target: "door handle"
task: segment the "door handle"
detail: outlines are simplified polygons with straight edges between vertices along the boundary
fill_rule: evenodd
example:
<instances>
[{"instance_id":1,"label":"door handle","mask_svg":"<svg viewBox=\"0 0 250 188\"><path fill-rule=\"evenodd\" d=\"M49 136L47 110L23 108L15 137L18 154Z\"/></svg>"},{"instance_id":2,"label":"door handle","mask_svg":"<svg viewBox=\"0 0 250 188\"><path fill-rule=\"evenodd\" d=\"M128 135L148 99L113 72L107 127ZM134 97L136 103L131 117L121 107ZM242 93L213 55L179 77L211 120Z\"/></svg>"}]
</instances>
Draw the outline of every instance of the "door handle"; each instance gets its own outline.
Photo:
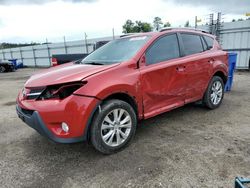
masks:
<instances>
[{"instance_id":1,"label":"door handle","mask_svg":"<svg viewBox=\"0 0 250 188\"><path fill-rule=\"evenodd\" d=\"M209 58L208 63L212 64L214 61L213 57L212 59L210 59Z\"/></svg>"},{"instance_id":2,"label":"door handle","mask_svg":"<svg viewBox=\"0 0 250 188\"><path fill-rule=\"evenodd\" d=\"M186 70L184 69L187 67L183 66L179 66L181 67L176 67L176 69L178 72L182 72Z\"/></svg>"}]
</instances>

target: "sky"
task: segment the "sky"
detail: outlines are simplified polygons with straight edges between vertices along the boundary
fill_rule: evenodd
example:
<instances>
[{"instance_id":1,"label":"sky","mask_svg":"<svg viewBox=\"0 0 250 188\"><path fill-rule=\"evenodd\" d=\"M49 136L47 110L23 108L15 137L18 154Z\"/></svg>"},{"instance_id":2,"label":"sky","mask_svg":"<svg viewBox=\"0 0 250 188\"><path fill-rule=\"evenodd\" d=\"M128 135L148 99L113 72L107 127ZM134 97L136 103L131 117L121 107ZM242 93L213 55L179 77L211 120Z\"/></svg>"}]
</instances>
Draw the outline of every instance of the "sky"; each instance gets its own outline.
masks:
<instances>
[{"instance_id":1,"label":"sky","mask_svg":"<svg viewBox=\"0 0 250 188\"><path fill-rule=\"evenodd\" d=\"M83 40L85 31L88 38L104 37L112 35L112 29L113 27L116 35L122 34L122 26L127 19L135 20L139 20L152 23L155 16L161 17L163 22L170 22L174 27L183 26L188 19L193 26L195 16L202 20L201 24L208 22L208 14L220 11L223 13L223 19L225 22L234 19L245 18L245 13L250 12L250 0L211 0L207 1L201 0L114 0L0 0L0 42L24 43L25 42L45 42L47 37L48 42L62 42L65 35L66 40Z\"/></svg>"}]
</instances>

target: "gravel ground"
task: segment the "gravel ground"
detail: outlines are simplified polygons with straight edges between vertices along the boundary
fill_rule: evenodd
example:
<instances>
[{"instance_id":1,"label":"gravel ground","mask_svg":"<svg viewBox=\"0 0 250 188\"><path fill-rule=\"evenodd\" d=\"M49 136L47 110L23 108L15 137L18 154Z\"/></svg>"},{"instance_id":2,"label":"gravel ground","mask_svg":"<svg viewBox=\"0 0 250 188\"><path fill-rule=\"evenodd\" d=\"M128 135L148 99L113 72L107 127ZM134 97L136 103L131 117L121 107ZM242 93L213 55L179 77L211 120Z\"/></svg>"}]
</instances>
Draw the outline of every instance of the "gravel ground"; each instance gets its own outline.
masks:
<instances>
[{"instance_id":1,"label":"gravel ground","mask_svg":"<svg viewBox=\"0 0 250 188\"><path fill-rule=\"evenodd\" d=\"M34 69L23 69L13 73L0 73L0 183L0 187L119 187L228 187L234 187L234 177L239 176L250 177L250 76L250 72L236 72L233 90L225 95L224 101L220 108L211 111L196 105L189 105L141 122L137 130L137 134L129 147L115 155L105 156L95 151L92 146L86 143L68 144L64 145L53 143L41 136L18 119L15 110L15 100L17 93L22 87L26 79L34 73Z\"/></svg>"}]
</instances>

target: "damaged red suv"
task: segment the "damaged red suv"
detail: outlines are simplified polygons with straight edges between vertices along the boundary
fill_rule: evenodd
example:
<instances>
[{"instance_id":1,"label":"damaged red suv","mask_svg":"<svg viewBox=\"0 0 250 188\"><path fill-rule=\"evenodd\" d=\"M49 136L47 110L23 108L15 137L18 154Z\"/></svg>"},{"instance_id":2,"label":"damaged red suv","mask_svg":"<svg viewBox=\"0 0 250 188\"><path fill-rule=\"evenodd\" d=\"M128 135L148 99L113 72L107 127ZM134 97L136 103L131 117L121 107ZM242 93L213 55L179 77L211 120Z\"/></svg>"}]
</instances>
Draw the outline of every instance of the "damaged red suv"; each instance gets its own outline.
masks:
<instances>
[{"instance_id":1,"label":"damaged red suv","mask_svg":"<svg viewBox=\"0 0 250 188\"><path fill-rule=\"evenodd\" d=\"M107 154L113 153L125 147L134 136L138 120L146 119L196 101L202 101L204 105L210 109L214 109L221 105L224 94L224 85L227 81L228 69L228 58L227 53L223 51L213 36L204 32L190 29L174 29L169 28L158 32L129 35L112 41L95 51L79 62L70 63L48 69L34 75L26 82L24 87L17 97L17 114L24 122L44 136L56 142L63 143L71 143L89 140L98 151Z\"/></svg>"}]
</instances>

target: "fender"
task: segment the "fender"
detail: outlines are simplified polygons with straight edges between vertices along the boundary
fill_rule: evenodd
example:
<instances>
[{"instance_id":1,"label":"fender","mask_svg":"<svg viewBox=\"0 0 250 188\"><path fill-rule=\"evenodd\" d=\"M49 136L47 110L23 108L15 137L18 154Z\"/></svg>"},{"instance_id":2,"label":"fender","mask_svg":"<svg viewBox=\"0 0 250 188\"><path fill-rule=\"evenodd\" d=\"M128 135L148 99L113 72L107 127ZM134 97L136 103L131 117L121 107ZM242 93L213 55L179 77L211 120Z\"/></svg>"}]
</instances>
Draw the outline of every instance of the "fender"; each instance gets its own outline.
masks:
<instances>
[{"instance_id":1,"label":"fender","mask_svg":"<svg viewBox=\"0 0 250 188\"><path fill-rule=\"evenodd\" d=\"M140 74L139 70L129 64L124 63L126 64L121 64L116 67L119 67L119 69L115 68L111 70L107 70L98 74L94 76L89 77L83 81L87 81L86 86L84 86L75 92L74 94L78 95L82 95L94 97L100 100L104 100L110 96L116 94L125 94L129 96L134 100L137 105L137 108L139 117L141 117L143 113L142 104L142 96L141 92L142 92L140 81ZM134 65L136 65L136 62L133 62ZM123 73L126 72L126 74Z\"/></svg>"}]
</instances>

